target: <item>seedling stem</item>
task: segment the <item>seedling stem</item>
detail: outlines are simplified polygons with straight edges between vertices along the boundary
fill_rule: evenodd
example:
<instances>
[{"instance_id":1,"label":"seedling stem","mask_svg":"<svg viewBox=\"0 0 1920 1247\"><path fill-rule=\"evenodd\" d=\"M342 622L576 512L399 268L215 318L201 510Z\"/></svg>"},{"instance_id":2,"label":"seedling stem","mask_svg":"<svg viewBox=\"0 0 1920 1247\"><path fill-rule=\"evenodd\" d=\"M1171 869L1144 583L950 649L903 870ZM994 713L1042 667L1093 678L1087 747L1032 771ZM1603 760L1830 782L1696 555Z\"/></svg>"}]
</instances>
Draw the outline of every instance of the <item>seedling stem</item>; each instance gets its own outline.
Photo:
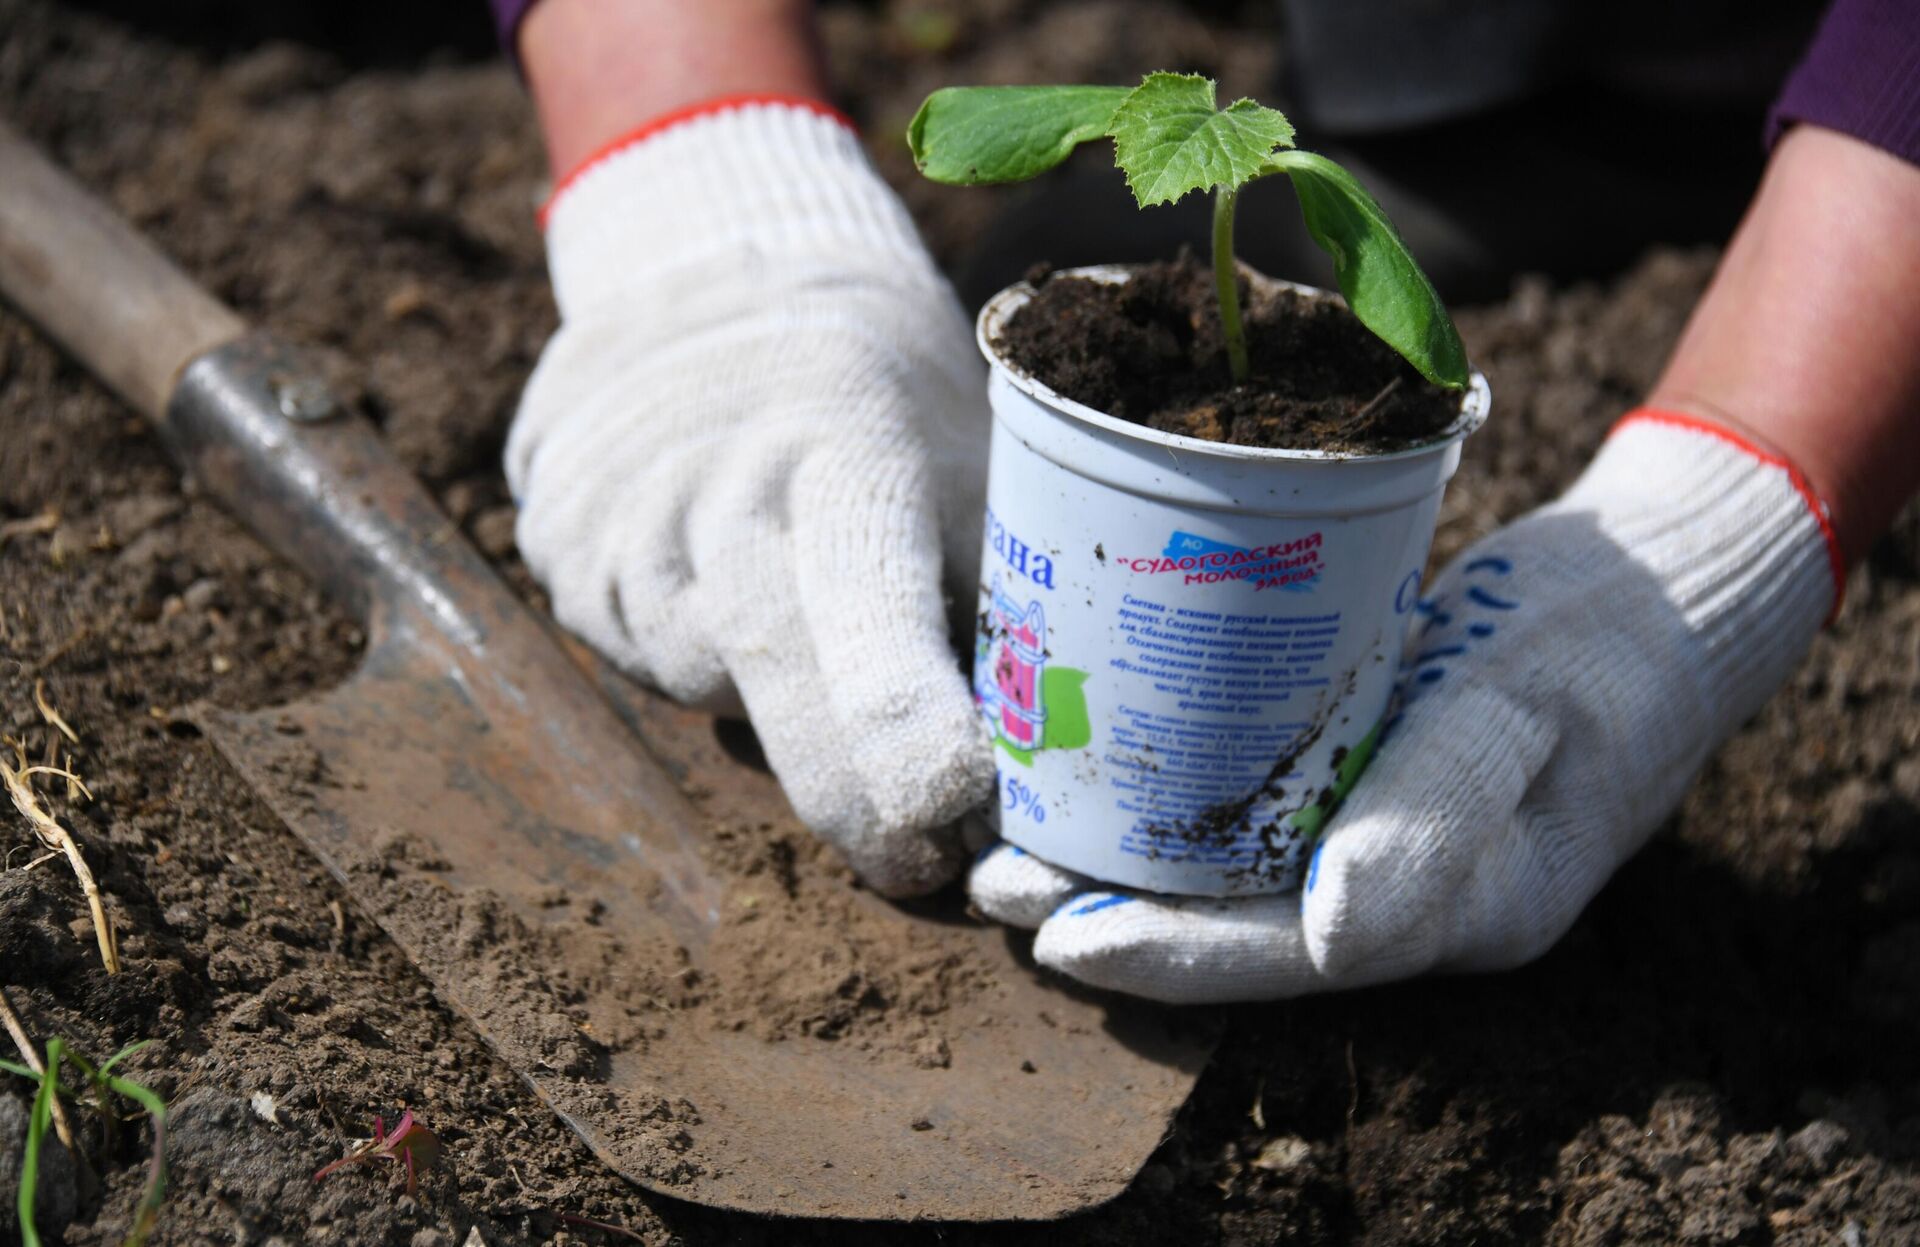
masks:
<instances>
[{"instance_id":1,"label":"seedling stem","mask_svg":"<svg viewBox=\"0 0 1920 1247\"><path fill-rule=\"evenodd\" d=\"M1220 313L1231 375L1235 384L1244 384L1250 379L1251 368L1241 315L1233 248L1236 190L1223 186L1216 189L1212 235L1212 258Z\"/></svg>"}]
</instances>

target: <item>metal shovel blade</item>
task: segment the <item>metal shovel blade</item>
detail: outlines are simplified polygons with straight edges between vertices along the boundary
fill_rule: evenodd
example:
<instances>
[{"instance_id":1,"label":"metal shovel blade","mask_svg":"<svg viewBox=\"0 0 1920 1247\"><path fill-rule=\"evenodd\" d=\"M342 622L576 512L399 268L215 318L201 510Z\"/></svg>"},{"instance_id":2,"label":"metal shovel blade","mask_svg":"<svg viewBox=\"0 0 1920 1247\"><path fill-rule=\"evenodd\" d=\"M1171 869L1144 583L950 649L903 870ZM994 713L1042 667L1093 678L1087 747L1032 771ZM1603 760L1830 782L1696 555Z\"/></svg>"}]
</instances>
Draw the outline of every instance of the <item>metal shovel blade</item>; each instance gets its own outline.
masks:
<instances>
[{"instance_id":1,"label":"metal shovel blade","mask_svg":"<svg viewBox=\"0 0 1920 1247\"><path fill-rule=\"evenodd\" d=\"M1205 1038L1169 1032L1167 1011L1074 995L1042 982L999 932L890 910L897 922L969 951L993 972L992 989L949 1029L949 1066L924 1069L902 1055L874 1057L801 1035L778 1043L719 1028L697 1011L635 1010L614 976L582 1007L593 1034L646 1033L635 1045L581 1055L568 1011L529 973L477 969L476 960L557 945L579 955L573 934L543 931L580 907L554 905L555 890L599 902L593 938L614 956L650 957L682 938L643 852L632 849L636 824L659 813L617 794L621 754L635 771L652 768L625 731L546 700L512 716L473 697L471 679L440 654L389 634L348 684L312 700L260 713L200 716L219 748L458 1009L609 1166L648 1188L695 1202L760 1213L860 1219L1047 1219L1092 1207L1120 1193L1163 1137L1209 1050ZM730 801L759 808L770 822L793 822L771 779L726 757L703 716L654 703L642 704L650 742L690 783L731 788ZM556 762L556 746L577 732L599 737L588 772Z\"/></svg>"}]
</instances>

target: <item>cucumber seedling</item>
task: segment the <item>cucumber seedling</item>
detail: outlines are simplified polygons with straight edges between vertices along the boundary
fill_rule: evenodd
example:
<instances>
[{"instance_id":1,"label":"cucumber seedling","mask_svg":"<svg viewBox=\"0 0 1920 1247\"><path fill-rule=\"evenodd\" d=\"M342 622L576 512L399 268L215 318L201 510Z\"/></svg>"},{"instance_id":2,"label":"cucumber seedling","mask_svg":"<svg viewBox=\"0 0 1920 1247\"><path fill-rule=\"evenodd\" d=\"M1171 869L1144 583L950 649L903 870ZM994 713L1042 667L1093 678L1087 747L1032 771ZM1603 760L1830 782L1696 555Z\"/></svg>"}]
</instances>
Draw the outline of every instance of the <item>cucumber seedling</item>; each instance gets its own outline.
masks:
<instances>
[{"instance_id":1,"label":"cucumber seedling","mask_svg":"<svg viewBox=\"0 0 1920 1247\"><path fill-rule=\"evenodd\" d=\"M909 127L908 140L919 171L936 182L961 185L1020 182L1055 167L1082 143L1112 138L1117 162L1141 208L1177 201L1192 191L1213 190L1212 262L1229 365L1235 383L1248 381L1250 369L1233 256L1235 206L1240 189L1258 178L1283 174L1291 178L1309 233L1333 261L1339 286L1355 316L1426 378L1451 390L1465 387L1469 373L1460 336L1430 283L1377 203L1350 173L1328 158L1294 147L1294 129L1282 113L1244 98L1220 110L1212 80L1196 75L1155 72L1135 87L1079 86L956 87L936 91L926 99Z\"/></svg>"}]
</instances>

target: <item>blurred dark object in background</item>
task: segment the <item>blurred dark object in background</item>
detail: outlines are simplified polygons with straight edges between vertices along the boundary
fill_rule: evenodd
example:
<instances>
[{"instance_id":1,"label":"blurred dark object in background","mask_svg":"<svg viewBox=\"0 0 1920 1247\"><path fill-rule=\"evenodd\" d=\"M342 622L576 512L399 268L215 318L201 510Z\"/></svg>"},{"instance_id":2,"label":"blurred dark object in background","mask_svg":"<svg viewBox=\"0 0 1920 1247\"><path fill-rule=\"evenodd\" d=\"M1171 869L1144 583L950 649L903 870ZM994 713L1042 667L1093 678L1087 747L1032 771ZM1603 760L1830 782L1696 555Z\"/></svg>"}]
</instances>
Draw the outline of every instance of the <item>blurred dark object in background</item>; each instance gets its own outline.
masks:
<instances>
[{"instance_id":1,"label":"blurred dark object in background","mask_svg":"<svg viewBox=\"0 0 1920 1247\"><path fill-rule=\"evenodd\" d=\"M1290 114L1305 146L1345 163L1374 192L1448 300L1473 301L1502 297L1522 271L1573 279L1617 273L1653 244L1721 243L1732 232L1764 165L1762 129L1768 105L1813 32L1823 5L1812 0L1703 0L1681 5L1634 0L1281 0L1284 71L1269 100ZM1058 185L1004 213L959 268L963 293L975 301L1015 277L1035 256L1057 266L1152 259L1206 239L1207 205L1197 199L1127 219L1098 206L1114 194L1110 179L1078 168ZM1238 251L1251 265L1278 276L1330 285L1332 269L1298 224L1282 179L1270 179L1243 195Z\"/></svg>"},{"instance_id":2,"label":"blurred dark object in background","mask_svg":"<svg viewBox=\"0 0 1920 1247\"><path fill-rule=\"evenodd\" d=\"M179 44L223 55L248 51L268 42L285 41L327 52L354 66L402 66L434 59L482 60L498 55L492 20L484 0L191 0L66 0L66 7L91 12Z\"/></svg>"},{"instance_id":3,"label":"blurred dark object in background","mask_svg":"<svg viewBox=\"0 0 1920 1247\"><path fill-rule=\"evenodd\" d=\"M1569 88L1590 94L1601 109L1615 100L1692 112L1749 113L1765 107L1811 35L1822 5L1804 0L1693 0L1683 5L1636 0L1281 0L1286 32L1287 87L1293 106L1316 133L1344 137L1400 133L1484 114Z\"/></svg>"},{"instance_id":4,"label":"blurred dark object in background","mask_svg":"<svg viewBox=\"0 0 1920 1247\"><path fill-rule=\"evenodd\" d=\"M1262 85L1229 71L1222 98L1245 89L1290 112L1306 145L1348 165L1379 198L1447 299L1473 301L1502 297L1522 271L1568 280L1617 273L1653 244L1722 243L1733 228L1761 171L1765 109L1818 22L1820 0L1258 0L826 0L820 5L844 103L863 124L882 167L909 195L967 300L976 304L1041 260L1056 266L1160 259L1207 240L1208 206L1200 196L1174 207L1135 211L1107 152L1092 152L1034 184L949 215L912 180L893 141L920 95L936 86L975 81L1035 81L1093 73L1121 82L1158 67L1216 73L1259 58L1279 30L1278 80ZM486 0L68 0L71 5L220 57L283 41L324 52L348 67L394 67L496 56ZM1331 267L1306 236L1282 178L1252 187L1239 214L1241 256L1272 275L1330 285Z\"/></svg>"}]
</instances>

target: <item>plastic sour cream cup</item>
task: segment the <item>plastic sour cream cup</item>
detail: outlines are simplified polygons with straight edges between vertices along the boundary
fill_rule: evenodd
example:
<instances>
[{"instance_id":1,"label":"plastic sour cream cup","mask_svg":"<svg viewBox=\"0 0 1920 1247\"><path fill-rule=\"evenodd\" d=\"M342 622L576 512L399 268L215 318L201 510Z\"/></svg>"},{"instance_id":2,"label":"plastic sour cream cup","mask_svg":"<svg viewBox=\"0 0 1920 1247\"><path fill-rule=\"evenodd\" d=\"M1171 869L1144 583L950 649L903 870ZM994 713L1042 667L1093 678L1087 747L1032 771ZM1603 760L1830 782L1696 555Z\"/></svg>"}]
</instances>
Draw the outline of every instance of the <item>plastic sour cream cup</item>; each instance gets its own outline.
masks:
<instances>
[{"instance_id":1,"label":"plastic sour cream cup","mask_svg":"<svg viewBox=\"0 0 1920 1247\"><path fill-rule=\"evenodd\" d=\"M1158 432L1070 401L1001 357L994 345L1006 320L1034 294L1024 282L996 294L978 316L977 341L990 363L991 456L973 681L976 700L994 735L999 783L996 808L1002 838L1048 861L1110 883L1175 894L1246 895L1294 888L1328 809L1364 767L1378 736L1417 601L1443 489L1459 463L1461 441L1484 421L1490 399L1484 376L1473 374L1456 419L1429 444L1377 456L1253 448ZM1071 269L1071 275L1124 282L1126 268ZM1315 298L1337 297L1309 287L1276 283Z\"/></svg>"}]
</instances>

